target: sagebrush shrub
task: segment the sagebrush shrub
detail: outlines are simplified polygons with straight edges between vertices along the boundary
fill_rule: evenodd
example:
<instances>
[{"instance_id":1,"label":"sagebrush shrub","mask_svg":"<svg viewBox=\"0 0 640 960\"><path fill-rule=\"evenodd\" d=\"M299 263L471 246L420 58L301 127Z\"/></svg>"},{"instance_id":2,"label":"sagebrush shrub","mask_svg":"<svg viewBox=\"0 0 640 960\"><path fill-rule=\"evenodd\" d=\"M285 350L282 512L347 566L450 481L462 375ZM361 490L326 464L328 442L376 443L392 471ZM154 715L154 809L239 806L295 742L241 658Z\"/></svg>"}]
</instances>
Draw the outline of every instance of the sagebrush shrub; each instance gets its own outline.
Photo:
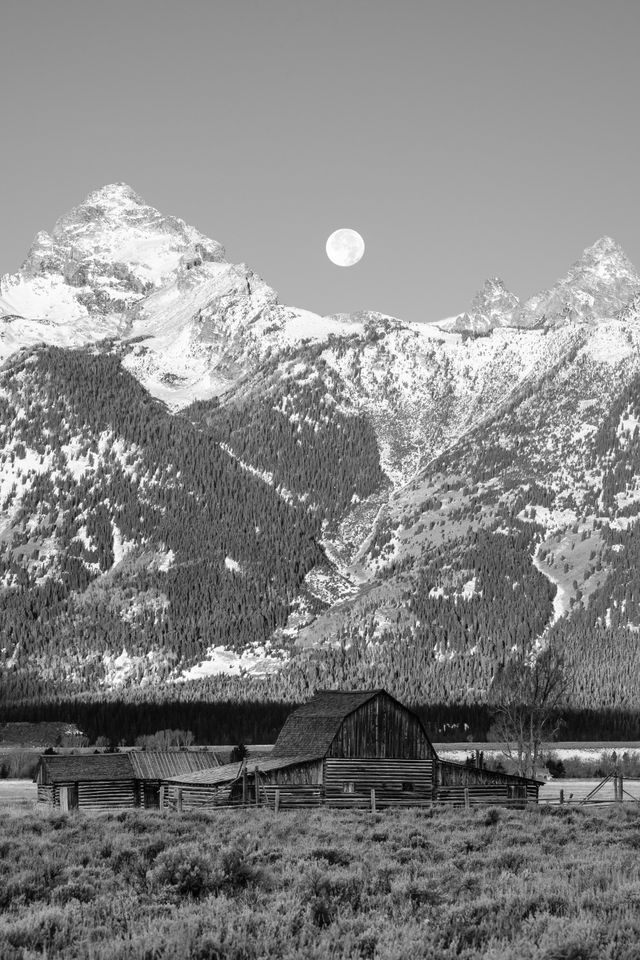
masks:
<instances>
[{"instance_id":1,"label":"sagebrush shrub","mask_svg":"<svg viewBox=\"0 0 640 960\"><path fill-rule=\"evenodd\" d=\"M152 869L147 872L147 878L153 886L165 886L181 896L197 898L220 889L224 880L222 870L216 869L210 858L205 855L198 844L193 843L180 845L159 854Z\"/></svg>"}]
</instances>

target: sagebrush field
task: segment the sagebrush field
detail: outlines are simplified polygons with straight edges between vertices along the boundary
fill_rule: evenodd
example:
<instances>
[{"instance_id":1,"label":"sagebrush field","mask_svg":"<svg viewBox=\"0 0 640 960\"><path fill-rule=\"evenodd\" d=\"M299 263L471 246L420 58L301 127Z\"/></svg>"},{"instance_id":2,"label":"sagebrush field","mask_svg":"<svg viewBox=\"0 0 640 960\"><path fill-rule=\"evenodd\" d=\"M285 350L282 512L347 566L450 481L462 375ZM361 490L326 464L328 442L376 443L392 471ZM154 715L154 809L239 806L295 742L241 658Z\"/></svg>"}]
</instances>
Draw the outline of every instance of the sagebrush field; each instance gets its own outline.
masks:
<instances>
[{"instance_id":1,"label":"sagebrush field","mask_svg":"<svg viewBox=\"0 0 640 960\"><path fill-rule=\"evenodd\" d=\"M640 956L640 808L632 805L596 810L544 807L515 811L484 808L465 810L388 811L377 815L322 811L274 814L268 811L224 811L180 817L146 811L74 816L39 812L7 813L0 826L0 957L4 960L36 958L239 960L254 958L400 960L419 958L486 958L490 960L634 960Z\"/></svg>"}]
</instances>

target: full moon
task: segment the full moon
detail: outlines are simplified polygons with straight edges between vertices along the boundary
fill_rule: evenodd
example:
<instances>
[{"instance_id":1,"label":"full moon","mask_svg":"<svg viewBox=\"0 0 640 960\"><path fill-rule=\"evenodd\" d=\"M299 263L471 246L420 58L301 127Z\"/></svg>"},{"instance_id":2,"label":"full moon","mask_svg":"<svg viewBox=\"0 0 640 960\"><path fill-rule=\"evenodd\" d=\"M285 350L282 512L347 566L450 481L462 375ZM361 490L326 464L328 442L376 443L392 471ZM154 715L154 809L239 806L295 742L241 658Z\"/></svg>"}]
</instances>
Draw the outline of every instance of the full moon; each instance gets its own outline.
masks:
<instances>
[{"instance_id":1,"label":"full moon","mask_svg":"<svg viewBox=\"0 0 640 960\"><path fill-rule=\"evenodd\" d=\"M326 243L326 250L328 258L335 264L341 266L353 266L363 257L365 246L362 236L355 230L348 228L340 228L330 235Z\"/></svg>"}]
</instances>

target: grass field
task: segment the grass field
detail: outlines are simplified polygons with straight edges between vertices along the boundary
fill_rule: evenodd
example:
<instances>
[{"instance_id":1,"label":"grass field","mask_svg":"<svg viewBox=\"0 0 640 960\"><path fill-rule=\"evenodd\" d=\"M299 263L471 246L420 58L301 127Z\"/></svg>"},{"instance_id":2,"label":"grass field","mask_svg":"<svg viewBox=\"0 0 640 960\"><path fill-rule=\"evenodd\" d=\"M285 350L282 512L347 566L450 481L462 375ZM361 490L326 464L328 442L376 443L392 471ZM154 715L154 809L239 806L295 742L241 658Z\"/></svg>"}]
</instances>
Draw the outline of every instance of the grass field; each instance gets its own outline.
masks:
<instances>
[{"instance_id":1,"label":"grass field","mask_svg":"<svg viewBox=\"0 0 640 960\"><path fill-rule=\"evenodd\" d=\"M264 809L178 816L142 811L83 816L4 811L0 823L0 956L5 960L27 960L37 957L97 960L329 960L420 960L426 958L477 960L636 960L640 955L640 814L635 804L599 809L545 806L516 812L483 807L474 810L390 811L376 815L324 810L274 814Z\"/></svg>"},{"instance_id":2,"label":"grass field","mask_svg":"<svg viewBox=\"0 0 640 960\"><path fill-rule=\"evenodd\" d=\"M4 779L0 781L0 808L25 806L30 807L35 803L37 796L37 791L36 784L28 780L20 779L12 780Z\"/></svg>"}]
</instances>

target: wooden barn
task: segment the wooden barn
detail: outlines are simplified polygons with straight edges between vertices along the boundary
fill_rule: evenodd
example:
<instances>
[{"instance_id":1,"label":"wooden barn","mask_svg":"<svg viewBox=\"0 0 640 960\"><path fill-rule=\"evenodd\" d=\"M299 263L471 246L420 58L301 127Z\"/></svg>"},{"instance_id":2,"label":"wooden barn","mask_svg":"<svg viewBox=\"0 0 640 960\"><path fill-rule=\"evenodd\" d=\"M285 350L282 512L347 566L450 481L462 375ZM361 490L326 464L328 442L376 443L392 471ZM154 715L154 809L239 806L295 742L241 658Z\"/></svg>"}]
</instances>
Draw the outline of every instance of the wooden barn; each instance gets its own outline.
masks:
<instances>
[{"instance_id":1,"label":"wooden barn","mask_svg":"<svg viewBox=\"0 0 640 960\"><path fill-rule=\"evenodd\" d=\"M218 765L218 758L212 752L179 750L163 752L138 752L74 755L44 755L40 757L34 778L37 785L37 801L65 811L76 809L98 810L119 807L159 807L161 780L175 775L191 773Z\"/></svg>"},{"instance_id":2,"label":"wooden barn","mask_svg":"<svg viewBox=\"0 0 640 960\"><path fill-rule=\"evenodd\" d=\"M539 782L438 759L419 717L384 690L346 692L325 690L289 715L270 756L167 778L162 789L162 804L177 810L234 803L262 803L285 807L323 804L338 807L374 807L427 805L436 802L469 805L473 803L512 804L537 801Z\"/></svg>"}]
</instances>

